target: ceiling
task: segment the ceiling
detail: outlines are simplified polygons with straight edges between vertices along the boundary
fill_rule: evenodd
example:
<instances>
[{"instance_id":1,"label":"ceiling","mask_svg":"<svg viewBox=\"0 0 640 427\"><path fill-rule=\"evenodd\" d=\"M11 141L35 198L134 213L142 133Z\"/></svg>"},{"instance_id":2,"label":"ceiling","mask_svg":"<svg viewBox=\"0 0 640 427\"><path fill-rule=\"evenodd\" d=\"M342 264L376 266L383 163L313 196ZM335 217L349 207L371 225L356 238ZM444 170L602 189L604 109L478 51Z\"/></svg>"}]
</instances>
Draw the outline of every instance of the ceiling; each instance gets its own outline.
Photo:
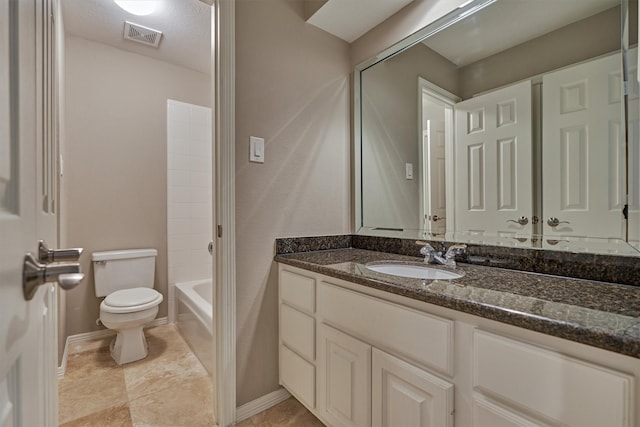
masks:
<instances>
[{"instance_id":1,"label":"ceiling","mask_svg":"<svg viewBox=\"0 0 640 427\"><path fill-rule=\"evenodd\" d=\"M211 6L199 0L161 0L159 9L151 15L143 16L132 15L121 9L111 0L61 0L65 30L66 34L106 44L121 49L209 74L210 70L211 34L210 30L211 14ZM124 25L127 20L140 25L158 30L163 32L159 47L155 48L123 39Z\"/></svg>"},{"instance_id":2,"label":"ceiling","mask_svg":"<svg viewBox=\"0 0 640 427\"><path fill-rule=\"evenodd\" d=\"M476 14L426 39L425 44L458 66L467 65L542 35L620 4L620 0L499 0Z\"/></svg>"},{"instance_id":3,"label":"ceiling","mask_svg":"<svg viewBox=\"0 0 640 427\"><path fill-rule=\"evenodd\" d=\"M329 0L306 21L350 43L352 42L391 16L414 0Z\"/></svg>"}]
</instances>

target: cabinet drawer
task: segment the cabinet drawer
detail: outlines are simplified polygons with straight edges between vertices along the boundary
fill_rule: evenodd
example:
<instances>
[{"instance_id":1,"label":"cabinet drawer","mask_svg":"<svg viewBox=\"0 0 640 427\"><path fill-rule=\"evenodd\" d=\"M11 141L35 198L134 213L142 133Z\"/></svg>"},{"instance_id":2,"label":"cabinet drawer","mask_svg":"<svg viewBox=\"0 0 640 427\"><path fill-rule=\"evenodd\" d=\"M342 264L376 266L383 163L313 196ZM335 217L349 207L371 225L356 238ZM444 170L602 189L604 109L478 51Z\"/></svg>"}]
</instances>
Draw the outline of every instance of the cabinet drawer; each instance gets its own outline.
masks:
<instances>
[{"instance_id":1,"label":"cabinet drawer","mask_svg":"<svg viewBox=\"0 0 640 427\"><path fill-rule=\"evenodd\" d=\"M358 293L321 281L318 287L318 313L327 322L379 348L405 357L421 365L451 376L453 372L453 321L421 312Z\"/></svg>"},{"instance_id":2,"label":"cabinet drawer","mask_svg":"<svg viewBox=\"0 0 640 427\"><path fill-rule=\"evenodd\" d=\"M284 304L280 305L280 334L282 342L308 360L313 362L315 359L315 319L303 313Z\"/></svg>"},{"instance_id":3,"label":"cabinet drawer","mask_svg":"<svg viewBox=\"0 0 640 427\"><path fill-rule=\"evenodd\" d=\"M473 385L476 390L503 401L521 410L541 419L564 425L585 427L592 426L629 426L631 418L633 377L613 370L568 357L552 351L482 331L475 330L473 342Z\"/></svg>"},{"instance_id":4,"label":"cabinet drawer","mask_svg":"<svg viewBox=\"0 0 640 427\"><path fill-rule=\"evenodd\" d=\"M306 361L283 345L280 345L280 383L289 391L305 404L309 409L314 409L316 405L315 398L315 366Z\"/></svg>"},{"instance_id":5,"label":"cabinet drawer","mask_svg":"<svg viewBox=\"0 0 640 427\"><path fill-rule=\"evenodd\" d=\"M292 272L281 267L279 280L280 286L280 296L281 300L289 305L310 313L315 313L315 278Z\"/></svg>"}]
</instances>

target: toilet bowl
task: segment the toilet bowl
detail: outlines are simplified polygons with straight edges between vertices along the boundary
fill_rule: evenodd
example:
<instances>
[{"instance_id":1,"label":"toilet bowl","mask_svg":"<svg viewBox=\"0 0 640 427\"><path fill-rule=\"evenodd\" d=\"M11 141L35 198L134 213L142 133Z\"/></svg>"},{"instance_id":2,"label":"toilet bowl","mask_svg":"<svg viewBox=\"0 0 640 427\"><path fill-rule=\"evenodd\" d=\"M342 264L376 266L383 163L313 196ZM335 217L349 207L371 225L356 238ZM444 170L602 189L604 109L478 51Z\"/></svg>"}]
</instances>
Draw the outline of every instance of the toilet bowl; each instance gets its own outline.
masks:
<instances>
[{"instance_id":1,"label":"toilet bowl","mask_svg":"<svg viewBox=\"0 0 640 427\"><path fill-rule=\"evenodd\" d=\"M158 306L163 300L163 296L155 290L147 288L135 288L113 292L105 298L100 305L100 319L103 325L109 329L117 331L116 338L111 342L110 351L113 359L120 365L143 359L148 355L148 348L143 330L144 325L154 320L158 312Z\"/></svg>"},{"instance_id":2,"label":"toilet bowl","mask_svg":"<svg viewBox=\"0 0 640 427\"><path fill-rule=\"evenodd\" d=\"M97 297L105 297L100 306L100 321L106 328L116 331L117 335L110 345L111 356L119 366L145 358L148 354L148 348L144 334L143 327L154 319L158 312L158 306L163 300L163 296L153 288L156 250L152 249L124 250L93 253L92 258L94 266L94 279Z\"/></svg>"}]
</instances>

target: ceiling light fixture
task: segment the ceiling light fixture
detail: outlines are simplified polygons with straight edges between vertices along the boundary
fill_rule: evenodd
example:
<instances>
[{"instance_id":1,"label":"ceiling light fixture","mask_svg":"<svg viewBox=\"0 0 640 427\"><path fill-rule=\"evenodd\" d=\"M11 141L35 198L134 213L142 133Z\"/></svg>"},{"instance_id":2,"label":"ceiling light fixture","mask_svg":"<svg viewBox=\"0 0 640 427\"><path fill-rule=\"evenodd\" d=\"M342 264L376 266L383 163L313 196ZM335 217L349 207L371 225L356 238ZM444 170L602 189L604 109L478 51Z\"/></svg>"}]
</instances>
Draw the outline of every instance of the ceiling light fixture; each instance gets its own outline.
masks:
<instances>
[{"instance_id":1,"label":"ceiling light fixture","mask_svg":"<svg viewBox=\"0 0 640 427\"><path fill-rule=\"evenodd\" d=\"M159 3L157 0L114 0L115 3L121 8L129 13L139 16L143 16L151 14L156 11Z\"/></svg>"}]
</instances>

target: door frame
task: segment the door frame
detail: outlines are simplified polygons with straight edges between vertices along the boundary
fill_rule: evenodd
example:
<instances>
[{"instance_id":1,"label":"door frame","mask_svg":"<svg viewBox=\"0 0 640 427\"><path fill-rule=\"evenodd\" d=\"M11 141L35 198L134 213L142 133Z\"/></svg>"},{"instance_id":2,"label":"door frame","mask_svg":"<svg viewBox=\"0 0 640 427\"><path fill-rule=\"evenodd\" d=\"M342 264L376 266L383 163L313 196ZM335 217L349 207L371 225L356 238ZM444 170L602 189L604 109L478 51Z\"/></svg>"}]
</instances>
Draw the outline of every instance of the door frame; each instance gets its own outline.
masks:
<instances>
[{"instance_id":1,"label":"door frame","mask_svg":"<svg viewBox=\"0 0 640 427\"><path fill-rule=\"evenodd\" d=\"M216 356L214 378L214 408L217 424L222 427L233 425L236 420L236 264L235 231L235 40L235 0L215 0L212 4L212 69L214 73L212 82L214 102L214 137L213 164L216 172L212 174L214 191L213 200L213 226L216 242L214 246L214 293L213 297L214 315L214 352Z\"/></svg>"},{"instance_id":2,"label":"door frame","mask_svg":"<svg viewBox=\"0 0 640 427\"><path fill-rule=\"evenodd\" d=\"M450 232L455 230L454 216L454 187L453 182L455 176L454 172L455 160L454 162L455 118L454 111L456 103L461 101L462 99L456 95L436 85L421 77L418 77L418 141L419 158L421 163L419 185L419 189L420 199L419 203L420 213L420 222L424 225L426 200L425 185L426 179L423 173L425 161L428 157L423 148L423 136L426 129L423 128L423 98L426 96L436 100L445 104L445 166L446 170L445 175L445 194L446 200L445 204L447 213L446 232Z\"/></svg>"}]
</instances>

